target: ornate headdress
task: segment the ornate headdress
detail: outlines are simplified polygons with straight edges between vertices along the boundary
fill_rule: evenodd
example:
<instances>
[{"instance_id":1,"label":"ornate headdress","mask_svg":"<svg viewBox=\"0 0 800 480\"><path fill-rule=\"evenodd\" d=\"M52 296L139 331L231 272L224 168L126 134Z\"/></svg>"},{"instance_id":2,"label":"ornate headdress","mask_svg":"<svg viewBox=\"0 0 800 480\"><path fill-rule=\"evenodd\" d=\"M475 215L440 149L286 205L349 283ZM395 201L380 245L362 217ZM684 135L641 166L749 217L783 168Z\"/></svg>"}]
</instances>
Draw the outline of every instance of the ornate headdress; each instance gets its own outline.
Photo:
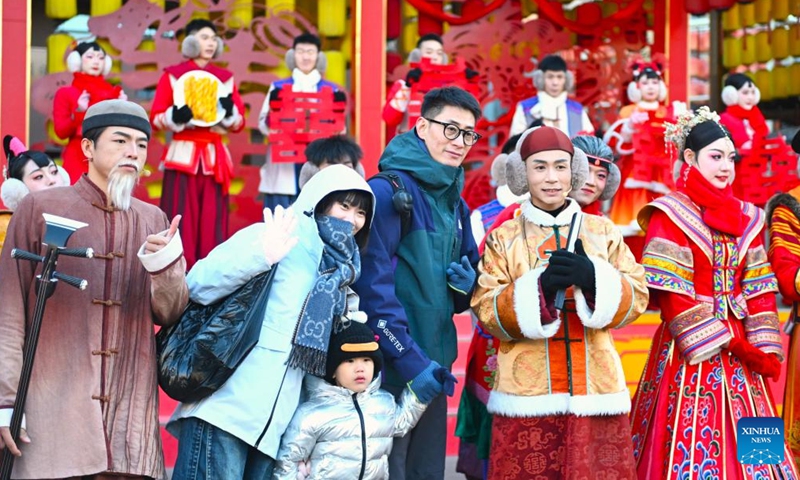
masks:
<instances>
[{"instance_id":1,"label":"ornate headdress","mask_svg":"<svg viewBox=\"0 0 800 480\"><path fill-rule=\"evenodd\" d=\"M679 154L685 149L686 139L693 128L700 124L708 121L712 121L719 124L720 118L716 112L712 112L707 106L701 106L695 114L690 109L677 117L676 123L665 122L665 139L672 144Z\"/></svg>"}]
</instances>

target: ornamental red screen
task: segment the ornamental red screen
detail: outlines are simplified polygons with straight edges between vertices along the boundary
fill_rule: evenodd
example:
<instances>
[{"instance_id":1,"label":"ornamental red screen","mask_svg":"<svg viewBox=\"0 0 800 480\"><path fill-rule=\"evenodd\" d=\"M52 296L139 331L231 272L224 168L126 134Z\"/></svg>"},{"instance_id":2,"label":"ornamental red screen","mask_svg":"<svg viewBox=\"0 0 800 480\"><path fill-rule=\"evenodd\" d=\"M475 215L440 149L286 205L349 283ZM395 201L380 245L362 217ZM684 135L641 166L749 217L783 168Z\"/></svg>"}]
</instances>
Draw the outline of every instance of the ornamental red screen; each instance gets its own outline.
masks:
<instances>
[{"instance_id":1,"label":"ornamental red screen","mask_svg":"<svg viewBox=\"0 0 800 480\"><path fill-rule=\"evenodd\" d=\"M323 87L318 93L292 92L290 88L283 88L278 99L270 101L269 134L271 161L277 163L302 163L306 161L304 153L306 146L312 141L342 133L345 128L345 102L335 102L332 87Z\"/></svg>"}]
</instances>

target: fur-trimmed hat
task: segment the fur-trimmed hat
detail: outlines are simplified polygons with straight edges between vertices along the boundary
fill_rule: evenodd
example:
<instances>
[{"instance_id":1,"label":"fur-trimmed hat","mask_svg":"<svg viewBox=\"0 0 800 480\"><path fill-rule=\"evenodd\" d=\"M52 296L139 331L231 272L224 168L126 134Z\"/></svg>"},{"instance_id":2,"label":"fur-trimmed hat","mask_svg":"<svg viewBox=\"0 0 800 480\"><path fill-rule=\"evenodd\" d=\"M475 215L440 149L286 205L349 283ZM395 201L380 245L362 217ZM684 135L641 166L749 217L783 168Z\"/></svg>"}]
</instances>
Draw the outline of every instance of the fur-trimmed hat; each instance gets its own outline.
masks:
<instances>
[{"instance_id":1,"label":"fur-trimmed hat","mask_svg":"<svg viewBox=\"0 0 800 480\"><path fill-rule=\"evenodd\" d=\"M663 78L663 69L660 63L656 62L642 62L636 61L631 68L632 80L627 87L627 94L630 101L637 104L642 98L641 92L638 85L638 81L642 78L655 78L659 79L659 86L658 101L663 102L667 96L667 88Z\"/></svg>"},{"instance_id":2,"label":"fur-trimmed hat","mask_svg":"<svg viewBox=\"0 0 800 480\"><path fill-rule=\"evenodd\" d=\"M573 146L584 152L587 158L589 165L603 166L608 170L609 174L607 179L605 188L599 198L602 201L608 200L614 197L618 190L621 183L621 173L615 162L612 150L608 145L599 138L589 135L578 135L572 139ZM579 190L573 190L574 193Z\"/></svg>"},{"instance_id":3,"label":"fur-trimmed hat","mask_svg":"<svg viewBox=\"0 0 800 480\"><path fill-rule=\"evenodd\" d=\"M509 188L513 194L520 196L529 192L525 163L524 162L529 156L538 152L552 150L561 150L569 153L572 158L571 163L571 190L576 190L582 187L588 177L588 161L584 152L579 149L575 149L566 134L556 128L545 126L531 128L525 131L520 138L514 151L509 156L506 162L506 180Z\"/></svg>"},{"instance_id":4,"label":"fur-trimmed hat","mask_svg":"<svg viewBox=\"0 0 800 480\"><path fill-rule=\"evenodd\" d=\"M151 133L151 126L148 115L144 108L137 104L126 100L116 99L100 101L87 109L82 125L82 129L83 133L90 132L93 128L114 126L119 127L128 127L144 132L149 140Z\"/></svg>"},{"instance_id":5,"label":"fur-trimmed hat","mask_svg":"<svg viewBox=\"0 0 800 480\"><path fill-rule=\"evenodd\" d=\"M730 75L726 78L725 85L722 90L721 97L726 106L738 105L739 97L738 93L740 89L746 85L751 85L754 87L756 96L756 105L760 102L761 95L759 89L752 79L746 75L741 73L735 73Z\"/></svg>"},{"instance_id":6,"label":"fur-trimmed hat","mask_svg":"<svg viewBox=\"0 0 800 480\"><path fill-rule=\"evenodd\" d=\"M545 91L544 75L546 71L565 71L566 79L564 90L568 92L572 90L575 84L574 74L568 70L567 65L564 59L557 55L546 55L539 63L537 67L533 72L527 73L524 75L531 77L534 87L539 91Z\"/></svg>"},{"instance_id":7,"label":"fur-trimmed hat","mask_svg":"<svg viewBox=\"0 0 800 480\"><path fill-rule=\"evenodd\" d=\"M325 381L335 385L334 375L340 364L349 359L367 357L372 359L374 366L374 377L380 373L383 367L383 358L376 335L367 325L351 319L348 323L338 324L342 328L334 331L331 336L327 354Z\"/></svg>"},{"instance_id":8,"label":"fur-trimmed hat","mask_svg":"<svg viewBox=\"0 0 800 480\"><path fill-rule=\"evenodd\" d=\"M490 170L491 177L497 187L507 185L506 172L506 166L507 160L510 155L502 153L495 157L491 165Z\"/></svg>"},{"instance_id":9,"label":"fur-trimmed hat","mask_svg":"<svg viewBox=\"0 0 800 480\"><path fill-rule=\"evenodd\" d=\"M209 28L217 34L217 28L211 21L204 19L192 19L186 26L184 30L186 34L181 46L181 52L184 57L191 59L199 58L200 53L200 44L194 34L204 28ZM217 46L213 56L214 59L218 58L224 50L224 43L221 38L217 35Z\"/></svg>"}]
</instances>

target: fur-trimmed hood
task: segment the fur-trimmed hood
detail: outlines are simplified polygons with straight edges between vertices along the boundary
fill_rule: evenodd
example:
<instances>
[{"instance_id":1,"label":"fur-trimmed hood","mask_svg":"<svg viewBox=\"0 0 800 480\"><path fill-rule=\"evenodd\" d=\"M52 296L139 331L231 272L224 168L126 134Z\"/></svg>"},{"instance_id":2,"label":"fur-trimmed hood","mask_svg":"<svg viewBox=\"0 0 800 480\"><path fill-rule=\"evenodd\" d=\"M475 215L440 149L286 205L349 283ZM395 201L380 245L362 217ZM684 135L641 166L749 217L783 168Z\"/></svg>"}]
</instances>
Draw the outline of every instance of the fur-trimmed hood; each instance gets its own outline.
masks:
<instances>
[{"instance_id":1,"label":"fur-trimmed hood","mask_svg":"<svg viewBox=\"0 0 800 480\"><path fill-rule=\"evenodd\" d=\"M767 225L771 227L773 213L778 206L783 206L791 210L794 215L800 219L800 188L796 188L787 193L779 193L770 198L765 207Z\"/></svg>"}]
</instances>

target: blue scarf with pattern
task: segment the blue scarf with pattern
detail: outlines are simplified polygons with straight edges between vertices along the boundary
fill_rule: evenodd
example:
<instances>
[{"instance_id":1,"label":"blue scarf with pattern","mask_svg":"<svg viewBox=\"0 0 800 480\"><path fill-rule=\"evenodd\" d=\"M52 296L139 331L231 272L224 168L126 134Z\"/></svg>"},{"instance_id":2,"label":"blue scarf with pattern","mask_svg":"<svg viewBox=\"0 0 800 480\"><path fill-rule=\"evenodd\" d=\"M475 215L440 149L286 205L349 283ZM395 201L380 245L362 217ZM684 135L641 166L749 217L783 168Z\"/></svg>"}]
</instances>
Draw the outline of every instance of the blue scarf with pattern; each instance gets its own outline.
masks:
<instances>
[{"instance_id":1,"label":"blue scarf with pattern","mask_svg":"<svg viewBox=\"0 0 800 480\"><path fill-rule=\"evenodd\" d=\"M347 288L360 277L360 256L354 236L352 223L329 216L320 216L316 220L320 237L324 244L321 261L318 269L320 274L307 296L300 314L294 335L292 351L287 363L291 367L298 368L320 377L325 377L327 353L333 322L347 312Z\"/></svg>"}]
</instances>

